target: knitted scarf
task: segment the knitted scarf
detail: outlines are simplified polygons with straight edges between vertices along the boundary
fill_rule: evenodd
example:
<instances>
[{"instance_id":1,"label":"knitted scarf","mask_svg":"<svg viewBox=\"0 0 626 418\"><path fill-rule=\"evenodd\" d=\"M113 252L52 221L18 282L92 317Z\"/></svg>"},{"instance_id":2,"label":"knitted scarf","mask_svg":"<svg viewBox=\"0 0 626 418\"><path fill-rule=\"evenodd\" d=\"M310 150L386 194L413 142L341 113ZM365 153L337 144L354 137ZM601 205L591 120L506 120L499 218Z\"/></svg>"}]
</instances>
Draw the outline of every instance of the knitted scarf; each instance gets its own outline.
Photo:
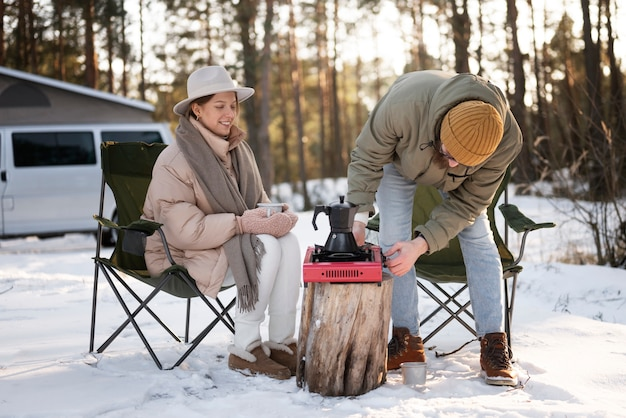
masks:
<instances>
[{"instance_id":1,"label":"knitted scarf","mask_svg":"<svg viewBox=\"0 0 626 418\"><path fill-rule=\"evenodd\" d=\"M252 151L246 142L242 141L231 151L232 165L239 183L238 185L228 173L221 162L199 132L186 117L181 117L176 132L176 141L187 162L195 173L202 190L215 213L233 213L240 216L247 209L254 208L261 199L263 188ZM263 244L255 234L240 234L234 236L223 245L237 288L237 300L239 308L242 312L251 311L258 300L258 274L260 267L260 261L265 252Z\"/></svg>"}]
</instances>

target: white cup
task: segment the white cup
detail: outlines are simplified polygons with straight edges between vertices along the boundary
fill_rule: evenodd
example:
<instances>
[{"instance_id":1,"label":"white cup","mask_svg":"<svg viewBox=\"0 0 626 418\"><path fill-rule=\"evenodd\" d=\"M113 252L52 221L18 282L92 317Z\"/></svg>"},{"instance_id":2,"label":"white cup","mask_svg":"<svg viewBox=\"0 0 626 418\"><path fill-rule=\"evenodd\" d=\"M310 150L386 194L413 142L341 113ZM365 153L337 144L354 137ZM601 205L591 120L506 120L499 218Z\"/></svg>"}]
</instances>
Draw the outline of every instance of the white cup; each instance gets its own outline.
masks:
<instances>
[{"instance_id":1,"label":"white cup","mask_svg":"<svg viewBox=\"0 0 626 418\"><path fill-rule=\"evenodd\" d=\"M268 218L269 217L274 214L282 212L283 208L283 204L281 203L258 203L257 206L258 207L262 208L266 208L266 212Z\"/></svg>"},{"instance_id":2,"label":"white cup","mask_svg":"<svg viewBox=\"0 0 626 418\"><path fill-rule=\"evenodd\" d=\"M426 383L427 362L405 362L400 365L402 370L403 384L410 386L414 386L423 385Z\"/></svg>"}]
</instances>

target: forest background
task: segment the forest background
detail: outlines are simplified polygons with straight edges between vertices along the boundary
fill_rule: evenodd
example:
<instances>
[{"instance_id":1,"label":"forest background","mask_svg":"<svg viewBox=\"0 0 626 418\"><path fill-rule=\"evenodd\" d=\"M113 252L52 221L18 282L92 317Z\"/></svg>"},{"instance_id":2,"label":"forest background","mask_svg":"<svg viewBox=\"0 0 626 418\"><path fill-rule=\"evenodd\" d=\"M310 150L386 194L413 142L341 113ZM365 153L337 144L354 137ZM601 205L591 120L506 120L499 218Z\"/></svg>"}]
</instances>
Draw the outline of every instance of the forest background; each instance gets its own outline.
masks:
<instances>
[{"instance_id":1,"label":"forest background","mask_svg":"<svg viewBox=\"0 0 626 418\"><path fill-rule=\"evenodd\" d=\"M367 118L368 112L400 73L417 70L436 69L479 74L494 81L505 92L525 137L525 147L511 169L518 192L569 198L574 204L571 218L588 227L596 254L571 253L575 261L626 267L626 119L623 60L626 56L626 39L619 38L617 29L626 25L626 14L616 0L307 0L0 0L0 65L150 102L156 106L155 119L177 125L171 106L186 97L186 76L203 65L224 65L241 84L254 87L258 93L243 104L242 126L247 130L267 191L276 183L290 183L304 198L304 211L313 205L304 186L308 179L344 177L354 141Z\"/></svg>"}]
</instances>

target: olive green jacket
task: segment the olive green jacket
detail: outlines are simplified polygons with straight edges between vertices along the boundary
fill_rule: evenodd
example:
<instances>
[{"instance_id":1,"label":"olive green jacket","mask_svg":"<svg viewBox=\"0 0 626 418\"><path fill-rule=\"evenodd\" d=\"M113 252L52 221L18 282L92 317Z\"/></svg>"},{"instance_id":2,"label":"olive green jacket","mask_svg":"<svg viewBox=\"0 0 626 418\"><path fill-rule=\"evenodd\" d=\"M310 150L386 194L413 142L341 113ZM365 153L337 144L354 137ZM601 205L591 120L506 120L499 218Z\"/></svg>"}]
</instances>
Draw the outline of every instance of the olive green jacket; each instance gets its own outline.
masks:
<instances>
[{"instance_id":1,"label":"olive green jacket","mask_svg":"<svg viewBox=\"0 0 626 418\"><path fill-rule=\"evenodd\" d=\"M521 131L510 110L506 98L496 86L476 75L450 73L439 71L419 71L401 75L374 108L356 141L356 146L351 153L351 162L348 168L348 187L347 200L360 206L359 212L367 211L373 216L375 195L383 175L382 166L392 162L402 175L418 184L431 185L448 193L449 198L431 212L430 220L424 225L418 225L414 231L422 233L429 245L429 251L434 252L446 247L449 240L474 221L476 217L489 205L508 167L520 152L522 145ZM443 168L432 162L436 151L432 143L438 135L442 120L447 111L457 104L469 100L479 100L492 104L500 114L504 123L503 138L497 149L486 161L475 167L458 166Z\"/></svg>"}]
</instances>

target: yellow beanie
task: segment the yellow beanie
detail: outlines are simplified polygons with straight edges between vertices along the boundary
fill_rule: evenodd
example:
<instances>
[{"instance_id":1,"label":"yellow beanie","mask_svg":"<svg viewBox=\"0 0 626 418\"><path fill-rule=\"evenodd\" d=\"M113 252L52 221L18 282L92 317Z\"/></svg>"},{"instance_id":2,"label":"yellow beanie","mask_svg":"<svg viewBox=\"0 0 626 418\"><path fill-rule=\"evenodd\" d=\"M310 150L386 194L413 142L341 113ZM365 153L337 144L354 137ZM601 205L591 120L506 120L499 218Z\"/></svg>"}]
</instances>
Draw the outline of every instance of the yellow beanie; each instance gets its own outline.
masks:
<instances>
[{"instance_id":1,"label":"yellow beanie","mask_svg":"<svg viewBox=\"0 0 626 418\"><path fill-rule=\"evenodd\" d=\"M440 132L440 138L448 153L459 163L466 166L476 166L488 158L495 150L501 141L503 133L503 123L501 117L492 105L478 100L472 100L458 104L448 111L443 119Z\"/></svg>"}]
</instances>

